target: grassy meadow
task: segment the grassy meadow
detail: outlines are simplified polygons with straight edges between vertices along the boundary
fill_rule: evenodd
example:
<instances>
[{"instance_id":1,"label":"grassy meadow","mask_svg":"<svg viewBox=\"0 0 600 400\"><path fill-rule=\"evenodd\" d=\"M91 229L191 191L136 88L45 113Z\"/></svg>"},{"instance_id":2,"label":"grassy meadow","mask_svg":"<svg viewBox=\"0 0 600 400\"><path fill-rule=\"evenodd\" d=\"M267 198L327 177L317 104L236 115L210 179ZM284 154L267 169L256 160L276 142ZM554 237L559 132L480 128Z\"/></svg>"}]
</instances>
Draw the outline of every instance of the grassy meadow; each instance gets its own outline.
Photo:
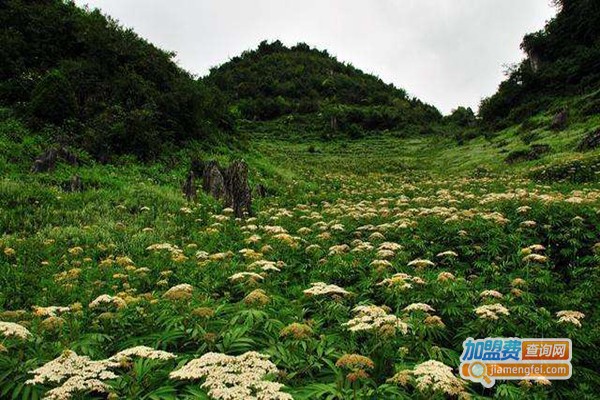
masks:
<instances>
[{"instance_id":1,"label":"grassy meadow","mask_svg":"<svg viewBox=\"0 0 600 400\"><path fill-rule=\"evenodd\" d=\"M502 161L507 153L528 146L512 128L490 138L478 138L459 145L448 137L400 138L390 134L353 141L292 140L257 131L244 153L225 149L201 153L203 159L244 159L250 164L250 180L268 187L269 197L254 200L255 215L243 220L233 218L230 211L202 193L196 203L185 202L181 189L191 149L146 166L125 157L108 166L89 161L78 167L61 165L52 173L31 174L25 161L44 144L26 136L20 143L8 140L11 132L20 129L16 121L2 123L2 160L5 170L0 185L0 399L108 398L113 399L259 399L594 398L600 383L598 371L600 326L597 309L600 292L600 186L597 181L599 151L576 153L571 150L587 127L576 126L561 133L539 130L535 139L550 144L553 150L539 159L511 164ZM573 377L567 381L499 381L492 390L460 379L457 369L464 339L489 337L567 337L573 341ZM77 194L65 191L72 174L81 175L85 190ZM540 179L540 167L557 172L557 178ZM592 170L580 175L572 160L579 160ZM87 371L87 380L78 383L77 370Z\"/></svg>"}]
</instances>

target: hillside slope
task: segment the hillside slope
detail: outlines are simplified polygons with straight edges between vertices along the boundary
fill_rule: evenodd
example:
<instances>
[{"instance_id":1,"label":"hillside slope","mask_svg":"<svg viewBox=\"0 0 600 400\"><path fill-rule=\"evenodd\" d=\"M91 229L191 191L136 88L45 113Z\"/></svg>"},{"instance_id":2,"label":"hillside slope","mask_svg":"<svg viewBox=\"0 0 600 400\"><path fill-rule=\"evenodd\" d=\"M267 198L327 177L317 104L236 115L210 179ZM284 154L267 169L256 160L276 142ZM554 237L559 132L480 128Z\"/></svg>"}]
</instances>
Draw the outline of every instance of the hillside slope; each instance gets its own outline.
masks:
<instances>
[{"instance_id":1,"label":"hillside slope","mask_svg":"<svg viewBox=\"0 0 600 400\"><path fill-rule=\"evenodd\" d=\"M172 61L174 54L159 49L136 35L132 30L123 28L114 20L101 14L98 10L91 11L79 8L71 2L56 0L0 1L0 108L26 123L34 130L42 133L45 141L70 144L88 151L97 158L107 160L116 154L134 154L145 159L157 155L166 144L179 143L191 140L208 140L217 138L232 129L233 122L228 113L227 106L218 90L196 80Z\"/></svg>"},{"instance_id":2,"label":"hillside slope","mask_svg":"<svg viewBox=\"0 0 600 400\"><path fill-rule=\"evenodd\" d=\"M356 136L365 131L379 131L389 129L410 129L415 126L423 127L440 120L441 115L437 109L407 95L406 91L385 83L381 79L365 73L349 64L341 62L327 52L314 49L303 43L289 48L278 41L270 43L263 41L256 50L249 51L212 70L205 80L214 84L226 94L242 119L266 121L286 116L309 120L308 128L329 133L339 130Z\"/></svg>"},{"instance_id":3,"label":"hillside slope","mask_svg":"<svg viewBox=\"0 0 600 400\"><path fill-rule=\"evenodd\" d=\"M275 383L284 385L278 400L457 398L498 399L593 398L600 379L597 369L600 315L596 309L600 292L600 213L600 185L550 181L541 185L515 175L519 166L496 165L492 147L479 138L461 146L435 136L399 139L373 135L362 140L302 143L268 140L252 143L252 151L244 153L254 182L267 185L271 196L254 200L255 219L236 219L202 191L195 202L187 202L181 192L186 165L155 164L59 166L53 174L16 173L0 177L0 325L27 330L26 339L2 336L0 397L33 400L74 387L75 398L164 399L216 399L202 380L173 380L173 374L192 359L216 353L236 356L252 351L270 358ZM463 342L468 337L571 338L574 350L572 379L547 383L500 381L491 389L456 380ZM126 350L131 356L116 367L114 379L100 381L107 394L91 393L90 387L60 378L42 384L29 384L39 366L54 372L68 350L98 362ZM452 392L444 386L422 388L412 373L434 362L454 384ZM367 307L395 323L355 330L358 310ZM355 382L343 360L367 360L369 372ZM77 172L86 186L83 192L64 191L61 185ZM154 349L170 352L173 359L142 359ZM496 167L503 175L474 170L473 165ZM330 285L316 293L315 281Z\"/></svg>"},{"instance_id":4,"label":"hillside slope","mask_svg":"<svg viewBox=\"0 0 600 400\"><path fill-rule=\"evenodd\" d=\"M521 63L514 66L506 79L500 86L496 94L482 101L480 109L480 115L487 126L502 128L514 124L522 123L539 112L556 111L566 108L577 116L586 117L600 113L600 40L600 3L596 0L555 0L559 11L556 17L547 23L546 27L542 30L525 36L521 45L527 56ZM579 102L573 102L573 96L592 95Z\"/></svg>"}]
</instances>

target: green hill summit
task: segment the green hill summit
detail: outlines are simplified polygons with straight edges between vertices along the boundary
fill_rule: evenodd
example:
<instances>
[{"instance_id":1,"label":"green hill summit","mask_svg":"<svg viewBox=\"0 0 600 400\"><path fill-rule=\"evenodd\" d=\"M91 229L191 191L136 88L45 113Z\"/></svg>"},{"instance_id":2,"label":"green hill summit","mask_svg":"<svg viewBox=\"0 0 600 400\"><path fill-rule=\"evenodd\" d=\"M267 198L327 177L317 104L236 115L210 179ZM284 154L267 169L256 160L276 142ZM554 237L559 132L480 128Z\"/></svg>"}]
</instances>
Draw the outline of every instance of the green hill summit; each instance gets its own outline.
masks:
<instances>
[{"instance_id":1,"label":"green hill summit","mask_svg":"<svg viewBox=\"0 0 600 400\"><path fill-rule=\"evenodd\" d=\"M286 116L310 120L310 128L326 132L337 130L354 134L370 131L393 130L426 126L441 119L441 114L436 108L408 96L406 91L384 82L377 77L363 72L350 64L341 62L324 50L317 50L302 42L292 47L287 47L279 41L270 42L262 41L256 50L248 51L220 66L212 69L206 80L223 91L232 104L239 117L253 121L267 121Z\"/></svg>"}]
</instances>

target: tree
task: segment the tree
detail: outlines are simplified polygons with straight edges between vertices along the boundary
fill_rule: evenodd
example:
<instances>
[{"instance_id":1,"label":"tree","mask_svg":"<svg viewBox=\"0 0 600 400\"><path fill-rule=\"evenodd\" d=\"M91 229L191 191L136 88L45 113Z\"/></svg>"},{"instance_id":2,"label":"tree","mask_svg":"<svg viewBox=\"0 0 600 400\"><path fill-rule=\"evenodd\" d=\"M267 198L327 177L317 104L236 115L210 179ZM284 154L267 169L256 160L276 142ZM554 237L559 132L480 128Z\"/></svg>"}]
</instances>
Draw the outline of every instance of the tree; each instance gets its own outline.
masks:
<instances>
[{"instance_id":1,"label":"tree","mask_svg":"<svg viewBox=\"0 0 600 400\"><path fill-rule=\"evenodd\" d=\"M36 85L32 93L29 105L29 113L36 123L47 122L56 125L62 125L66 120L75 116L77 106L74 92L70 82L60 70L52 70Z\"/></svg>"}]
</instances>

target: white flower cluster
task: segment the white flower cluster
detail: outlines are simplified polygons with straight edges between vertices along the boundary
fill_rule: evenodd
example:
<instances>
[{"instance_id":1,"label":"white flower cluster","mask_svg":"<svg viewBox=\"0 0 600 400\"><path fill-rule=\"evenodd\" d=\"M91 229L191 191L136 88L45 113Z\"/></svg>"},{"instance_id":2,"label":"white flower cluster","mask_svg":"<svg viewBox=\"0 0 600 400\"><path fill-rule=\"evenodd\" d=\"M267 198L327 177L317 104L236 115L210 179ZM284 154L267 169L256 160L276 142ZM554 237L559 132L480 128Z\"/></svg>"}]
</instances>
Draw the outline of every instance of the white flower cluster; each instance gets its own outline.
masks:
<instances>
[{"instance_id":1,"label":"white flower cluster","mask_svg":"<svg viewBox=\"0 0 600 400\"><path fill-rule=\"evenodd\" d=\"M369 265L373 267L382 270L386 268L390 268L393 266L390 261L378 259L377 260L373 260Z\"/></svg>"},{"instance_id":2,"label":"white flower cluster","mask_svg":"<svg viewBox=\"0 0 600 400\"><path fill-rule=\"evenodd\" d=\"M525 262L544 263L548 261L548 257L545 256L540 254L532 253L523 257L522 261Z\"/></svg>"},{"instance_id":3,"label":"white flower cluster","mask_svg":"<svg viewBox=\"0 0 600 400\"><path fill-rule=\"evenodd\" d=\"M268 360L268 356L252 351L236 357L218 353L207 353L198 359L192 360L180 369L169 374L172 379L186 380L205 379L202 387L208 389L208 395L217 400L292 400L290 395L280 391L283 385L278 383L269 381L264 379L266 375L278 373L276 366Z\"/></svg>"},{"instance_id":4,"label":"white flower cluster","mask_svg":"<svg viewBox=\"0 0 600 400\"><path fill-rule=\"evenodd\" d=\"M248 279L249 280L259 281L264 279L263 276L253 272L240 272L234 274L229 277L229 280L233 282L237 282Z\"/></svg>"},{"instance_id":5,"label":"white flower cluster","mask_svg":"<svg viewBox=\"0 0 600 400\"><path fill-rule=\"evenodd\" d=\"M495 320L499 320L499 315L503 315L508 316L510 311L502 305L498 303L493 303L495 304L485 305L475 308L475 313L482 319Z\"/></svg>"},{"instance_id":6,"label":"white flower cluster","mask_svg":"<svg viewBox=\"0 0 600 400\"><path fill-rule=\"evenodd\" d=\"M73 376L65 381L62 385L56 388L49 390L43 400L69 400L74 394L82 392L97 392L104 393L108 391L108 387L105 383L98 379L91 378L89 379L79 376Z\"/></svg>"},{"instance_id":7,"label":"white flower cluster","mask_svg":"<svg viewBox=\"0 0 600 400\"><path fill-rule=\"evenodd\" d=\"M177 358L175 354L143 346L137 346L119 352L107 359L95 361L86 356L79 356L73 351L67 350L59 357L30 372L35 376L25 383L30 385L54 383L61 385L48 391L43 399L52 400L67 400L77 393L84 393L97 392L104 393L108 392L109 387L104 381L119 377L110 369L119 367L121 360L136 357L158 360L167 360Z\"/></svg>"},{"instance_id":8,"label":"white flower cluster","mask_svg":"<svg viewBox=\"0 0 600 400\"><path fill-rule=\"evenodd\" d=\"M275 235L273 234L277 234L288 233L287 230L280 226L271 226L267 225L262 227L265 233Z\"/></svg>"},{"instance_id":9,"label":"white flower cluster","mask_svg":"<svg viewBox=\"0 0 600 400\"><path fill-rule=\"evenodd\" d=\"M495 290L485 290L480 293L480 297L483 298L487 298L491 297L496 298L503 298L503 294Z\"/></svg>"},{"instance_id":10,"label":"white flower cluster","mask_svg":"<svg viewBox=\"0 0 600 400\"><path fill-rule=\"evenodd\" d=\"M169 243L161 243L157 244L154 244L147 247L146 250L151 251L155 251L166 250L171 252L176 251L181 251L179 247L175 245L173 245Z\"/></svg>"},{"instance_id":11,"label":"white flower cluster","mask_svg":"<svg viewBox=\"0 0 600 400\"><path fill-rule=\"evenodd\" d=\"M408 325L395 315L387 313L385 309L378 306L371 305L367 306L358 306L353 309L353 311L356 315L355 317L342 325L348 327L348 330L353 332L362 331L372 331L390 328L401 331L403 334L407 334L408 330Z\"/></svg>"},{"instance_id":12,"label":"white flower cluster","mask_svg":"<svg viewBox=\"0 0 600 400\"><path fill-rule=\"evenodd\" d=\"M35 377L25 382L29 384L62 383L61 385L47 392L45 399L54 400L63 400L70 399L74 393L91 391L100 392L108 392L108 387L103 381L117 378L117 375L113 373L110 369L118 366L118 362L109 360L91 361L89 357L77 355L74 351L67 350L59 357L32 371Z\"/></svg>"},{"instance_id":13,"label":"white flower cluster","mask_svg":"<svg viewBox=\"0 0 600 400\"><path fill-rule=\"evenodd\" d=\"M462 393L465 387L465 382L454 375L452 371L452 368L438 361L430 360L416 366L413 372L416 379L416 388L422 392L427 392L431 391L436 392L440 392L448 396L456 396Z\"/></svg>"},{"instance_id":14,"label":"white flower cluster","mask_svg":"<svg viewBox=\"0 0 600 400\"><path fill-rule=\"evenodd\" d=\"M146 250L151 251L158 251L165 250L171 253L172 256L178 256L183 254L183 250L180 249L177 245L173 245L169 243L157 243L159 244L154 244L147 247Z\"/></svg>"},{"instance_id":15,"label":"white flower cluster","mask_svg":"<svg viewBox=\"0 0 600 400\"><path fill-rule=\"evenodd\" d=\"M545 246L544 246L540 244L534 244L522 249L521 252L521 253L525 255L533 253L537 253L542 252L546 250Z\"/></svg>"},{"instance_id":16,"label":"white flower cluster","mask_svg":"<svg viewBox=\"0 0 600 400\"><path fill-rule=\"evenodd\" d=\"M359 239L356 239L351 242L351 244L353 247L351 251L351 253L358 253L370 251L374 249L374 247L371 243L367 242L365 242Z\"/></svg>"},{"instance_id":17,"label":"white flower cluster","mask_svg":"<svg viewBox=\"0 0 600 400\"><path fill-rule=\"evenodd\" d=\"M427 267L431 267L435 266L435 263L427 259L416 259L409 262L408 265L416 268L419 269Z\"/></svg>"},{"instance_id":18,"label":"white flower cluster","mask_svg":"<svg viewBox=\"0 0 600 400\"><path fill-rule=\"evenodd\" d=\"M263 254L252 249L246 248L239 250L238 253L243 255L244 258L250 260L259 260L263 258Z\"/></svg>"},{"instance_id":19,"label":"white flower cluster","mask_svg":"<svg viewBox=\"0 0 600 400\"><path fill-rule=\"evenodd\" d=\"M282 270L279 268L285 266L285 263L281 262L277 262L264 260L257 260L259 261L255 261L247 266L248 271L249 270L253 270L260 269L263 271L272 271L279 272Z\"/></svg>"},{"instance_id":20,"label":"white flower cluster","mask_svg":"<svg viewBox=\"0 0 600 400\"><path fill-rule=\"evenodd\" d=\"M450 251L445 251L437 254L436 257L440 258L447 257L458 257L458 255L456 252L452 251L448 250Z\"/></svg>"},{"instance_id":21,"label":"white flower cluster","mask_svg":"<svg viewBox=\"0 0 600 400\"><path fill-rule=\"evenodd\" d=\"M408 281L421 285L426 283L422 278L418 277L414 277L408 274L404 273L395 273L392 277L383 279L381 282L377 283L378 286L384 286L401 290L412 289L412 284L407 282Z\"/></svg>"},{"instance_id":22,"label":"white flower cluster","mask_svg":"<svg viewBox=\"0 0 600 400\"><path fill-rule=\"evenodd\" d=\"M70 311L71 309L70 307L54 306L40 307L42 306L32 306L34 315L42 317L47 316L56 316L59 314L65 313Z\"/></svg>"},{"instance_id":23,"label":"white flower cluster","mask_svg":"<svg viewBox=\"0 0 600 400\"><path fill-rule=\"evenodd\" d=\"M194 289L192 285L184 283L183 284L179 284L172 287L167 290L163 295L163 297L172 300L182 300L189 299L192 295Z\"/></svg>"},{"instance_id":24,"label":"white flower cluster","mask_svg":"<svg viewBox=\"0 0 600 400\"><path fill-rule=\"evenodd\" d=\"M166 351L158 350L145 346L137 346L119 352L109 358L109 360L118 361L122 360L124 358L128 359L133 357L133 356L147 359L160 360L166 360L173 359L177 357L176 355Z\"/></svg>"},{"instance_id":25,"label":"white flower cluster","mask_svg":"<svg viewBox=\"0 0 600 400\"><path fill-rule=\"evenodd\" d=\"M99 296L89 304L89 308L92 309L99 307L102 304L110 304L114 305L118 308L122 308L127 305L125 301L121 297L108 295L109 294L104 294Z\"/></svg>"},{"instance_id":26,"label":"white flower cluster","mask_svg":"<svg viewBox=\"0 0 600 400\"><path fill-rule=\"evenodd\" d=\"M0 321L0 334L6 337L16 337L21 339L25 339L32 334L23 326L16 323Z\"/></svg>"},{"instance_id":27,"label":"white flower cluster","mask_svg":"<svg viewBox=\"0 0 600 400\"><path fill-rule=\"evenodd\" d=\"M308 289L304 289L303 293L308 296L314 296L334 294L335 295L348 295L351 293L336 285L331 284L327 284L323 282L314 282L316 283L311 283L311 287Z\"/></svg>"},{"instance_id":28,"label":"white flower cluster","mask_svg":"<svg viewBox=\"0 0 600 400\"><path fill-rule=\"evenodd\" d=\"M403 311L407 312L416 311L422 311L427 313L429 312L433 312L436 310L427 304L423 303L412 303L403 309Z\"/></svg>"},{"instance_id":29,"label":"white flower cluster","mask_svg":"<svg viewBox=\"0 0 600 400\"><path fill-rule=\"evenodd\" d=\"M346 244L343 244L339 245L335 245L330 247L329 250L329 256L338 255L346 253L350 251L350 247Z\"/></svg>"},{"instance_id":30,"label":"white flower cluster","mask_svg":"<svg viewBox=\"0 0 600 400\"><path fill-rule=\"evenodd\" d=\"M382 242L378 248L378 250L398 251L403 249L403 246L397 243L393 242L384 242L383 244Z\"/></svg>"},{"instance_id":31,"label":"white flower cluster","mask_svg":"<svg viewBox=\"0 0 600 400\"><path fill-rule=\"evenodd\" d=\"M402 246L396 243L392 242L383 242L378 248L377 254L376 254L378 258L383 259L390 259L396 256L396 251L401 250Z\"/></svg>"},{"instance_id":32,"label":"white flower cluster","mask_svg":"<svg viewBox=\"0 0 600 400\"><path fill-rule=\"evenodd\" d=\"M580 320L584 318L586 315L578 311L566 310L556 312L556 316L559 317L558 323L569 323L574 325L578 327L582 327Z\"/></svg>"}]
</instances>

